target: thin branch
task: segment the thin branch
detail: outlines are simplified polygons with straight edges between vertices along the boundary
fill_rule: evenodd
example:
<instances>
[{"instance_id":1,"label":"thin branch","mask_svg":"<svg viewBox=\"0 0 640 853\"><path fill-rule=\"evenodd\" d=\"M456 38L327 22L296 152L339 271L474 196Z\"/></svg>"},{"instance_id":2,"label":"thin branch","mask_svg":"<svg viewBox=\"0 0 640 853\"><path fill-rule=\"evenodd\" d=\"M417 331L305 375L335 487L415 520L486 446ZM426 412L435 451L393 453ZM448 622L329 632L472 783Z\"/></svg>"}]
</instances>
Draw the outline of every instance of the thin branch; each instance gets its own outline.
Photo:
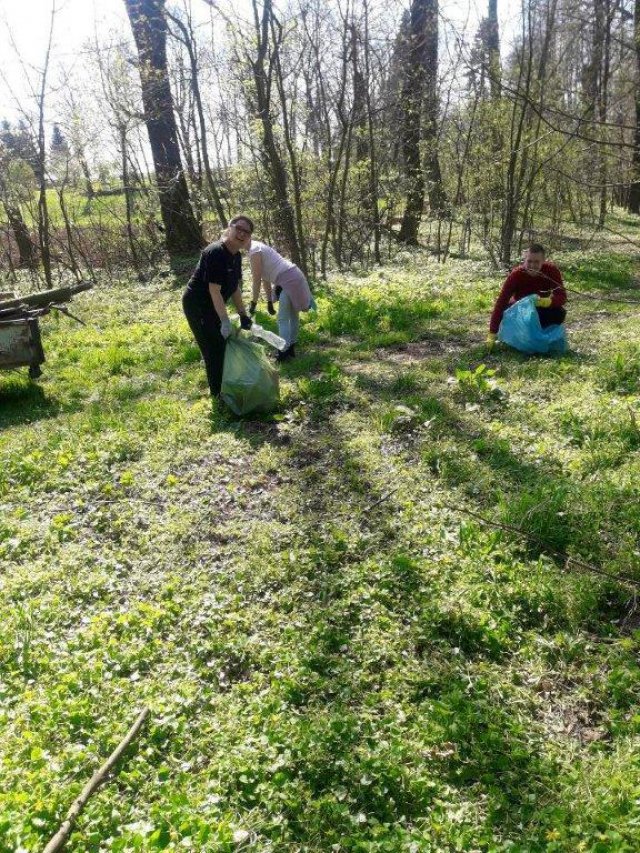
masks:
<instances>
[{"instance_id":1,"label":"thin branch","mask_svg":"<svg viewBox=\"0 0 640 853\"><path fill-rule=\"evenodd\" d=\"M141 712L125 737L111 754L105 763L96 771L72 805L63 824L44 849L43 853L56 853L64 848L71 834L74 824L92 795L106 779L109 773L138 734L142 727L149 713L149 708L145 707Z\"/></svg>"}]
</instances>

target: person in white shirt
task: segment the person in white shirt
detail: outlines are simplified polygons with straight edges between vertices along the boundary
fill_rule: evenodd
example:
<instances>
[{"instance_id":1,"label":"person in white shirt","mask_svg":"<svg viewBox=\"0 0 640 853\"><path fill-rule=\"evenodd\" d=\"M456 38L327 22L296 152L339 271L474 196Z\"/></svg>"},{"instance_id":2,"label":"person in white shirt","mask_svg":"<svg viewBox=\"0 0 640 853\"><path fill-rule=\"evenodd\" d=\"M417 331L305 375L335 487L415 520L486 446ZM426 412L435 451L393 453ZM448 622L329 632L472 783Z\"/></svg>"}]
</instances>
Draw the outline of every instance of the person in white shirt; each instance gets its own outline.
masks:
<instances>
[{"instance_id":1,"label":"person in white shirt","mask_svg":"<svg viewBox=\"0 0 640 853\"><path fill-rule=\"evenodd\" d=\"M295 349L299 328L299 312L309 310L313 304L313 299L307 280L300 269L270 246L253 239L248 250L252 275L252 299L249 310L251 315L255 313L262 285L267 301L267 309L270 314L276 314L273 302L278 301L278 328L280 336L284 338L288 346L276 355L277 360L284 361L295 357Z\"/></svg>"}]
</instances>

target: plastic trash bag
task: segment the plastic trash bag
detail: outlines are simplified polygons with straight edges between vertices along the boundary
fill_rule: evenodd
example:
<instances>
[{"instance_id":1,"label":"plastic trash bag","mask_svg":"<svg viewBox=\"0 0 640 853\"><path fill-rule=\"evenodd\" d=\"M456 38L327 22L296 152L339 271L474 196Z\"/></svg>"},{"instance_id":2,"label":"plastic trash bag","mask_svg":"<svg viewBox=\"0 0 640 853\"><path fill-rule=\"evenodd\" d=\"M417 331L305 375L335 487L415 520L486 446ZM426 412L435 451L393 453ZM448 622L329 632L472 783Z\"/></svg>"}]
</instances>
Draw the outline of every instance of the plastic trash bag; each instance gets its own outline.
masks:
<instances>
[{"instance_id":1,"label":"plastic trash bag","mask_svg":"<svg viewBox=\"0 0 640 853\"><path fill-rule=\"evenodd\" d=\"M260 338L275 348L281 351L287 348L286 340L278 335L269 330L265 329L254 321L249 331L251 335Z\"/></svg>"},{"instance_id":2,"label":"plastic trash bag","mask_svg":"<svg viewBox=\"0 0 640 853\"><path fill-rule=\"evenodd\" d=\"M518 301L504 312L498 333L499 340L520 351L529 354L537 353L542 354L547 353L560 354L566 352L567 342L564 324L555 324L542 329L536 307L537 296L533 294Z\"/></svg>"},{"instance_id":3,"label":"plastic trash bag","mask_svg":"<svg viewBox=\"0 0 640 853\"><path fill-rule=\"evenodd\" d=\"M269 362L263 348L258 344L238 335L232 335L227 340L224 360L221 397L236 415L246 415L253 412L265 412L274 408L279 402L279 379L277 371Z\"/></svg>"}]
</instances>

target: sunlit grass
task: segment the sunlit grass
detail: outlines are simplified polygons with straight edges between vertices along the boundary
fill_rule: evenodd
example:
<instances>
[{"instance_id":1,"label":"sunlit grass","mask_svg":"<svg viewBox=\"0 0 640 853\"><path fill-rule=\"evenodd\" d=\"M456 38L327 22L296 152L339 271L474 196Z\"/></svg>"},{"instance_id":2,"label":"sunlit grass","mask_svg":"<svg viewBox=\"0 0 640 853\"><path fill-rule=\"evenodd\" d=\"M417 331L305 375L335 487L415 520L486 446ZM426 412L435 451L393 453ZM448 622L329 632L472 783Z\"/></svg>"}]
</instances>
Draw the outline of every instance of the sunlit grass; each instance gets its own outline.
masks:
<instances>
[{"instance_id":1,"label":"sunlit grass","mask_svg":"<svg viewBox=\"0 0 640 853\"><path fill-rule=\"evenodd\" d=\"M45 374L37 385L20 373L0 374L0 849L41 850L90 774L117 743L141 706L149 704L152 718L114 780L90 801L71 839L69 850L250 849L265 851L634 850L640 843L636 789L639 785L638 636L630 586L577 570L571 559L639 579L640 408L636 309L570 301L570 354L560 359L528 359L502 348L489 355L482 345L492 298L501 281L480 262L454 262L444 267L419 252L391 268L332 280L318 295L319 313L304 318L298 358L281 368L282 404L274 415L240 421L208 397L203 368L181 312L179 292L157 285L100 286L76 305L88 328L64 318L44 318ZM590 262L578 254L565 265L585 290L625 290L633 267L618 255Z\"/></svg>"}]
</instances>

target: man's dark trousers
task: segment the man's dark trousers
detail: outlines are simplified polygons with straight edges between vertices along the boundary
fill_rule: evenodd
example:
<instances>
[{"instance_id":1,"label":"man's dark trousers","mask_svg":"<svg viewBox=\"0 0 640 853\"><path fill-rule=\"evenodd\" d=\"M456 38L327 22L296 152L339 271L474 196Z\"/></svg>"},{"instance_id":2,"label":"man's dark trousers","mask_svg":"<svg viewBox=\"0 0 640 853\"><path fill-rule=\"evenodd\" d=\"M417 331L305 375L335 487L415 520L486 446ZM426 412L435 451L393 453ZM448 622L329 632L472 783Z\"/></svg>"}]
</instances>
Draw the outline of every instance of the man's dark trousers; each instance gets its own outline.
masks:
<instances>
[{"instance_id":1,"label":"man's dark trousers","mask_svg":"<svg viewBox=\"0 0 640 853\"><path fill-rule=\"evenodd\" d=\"M551 325L558 325L563 323L566 317L566 310L562 307L551 307L545 308L538 307L537 310L539 316L541 327L545 328Z\"/></svg>"},{"instance_id":2,"label":"man's dark trousers","mask_svg":"<svg viewBox=\"0 0 640 853\"><path fill-rule=\"evenodd\" d=\"M210 299L205 301L194 296L187 290L183 296L183 309L188 322L202 355L205 365L210 392L213 397L217 397L221 391L224 357L226 342L220 331L220 320Z\"/></svg>"}]
</instances>

